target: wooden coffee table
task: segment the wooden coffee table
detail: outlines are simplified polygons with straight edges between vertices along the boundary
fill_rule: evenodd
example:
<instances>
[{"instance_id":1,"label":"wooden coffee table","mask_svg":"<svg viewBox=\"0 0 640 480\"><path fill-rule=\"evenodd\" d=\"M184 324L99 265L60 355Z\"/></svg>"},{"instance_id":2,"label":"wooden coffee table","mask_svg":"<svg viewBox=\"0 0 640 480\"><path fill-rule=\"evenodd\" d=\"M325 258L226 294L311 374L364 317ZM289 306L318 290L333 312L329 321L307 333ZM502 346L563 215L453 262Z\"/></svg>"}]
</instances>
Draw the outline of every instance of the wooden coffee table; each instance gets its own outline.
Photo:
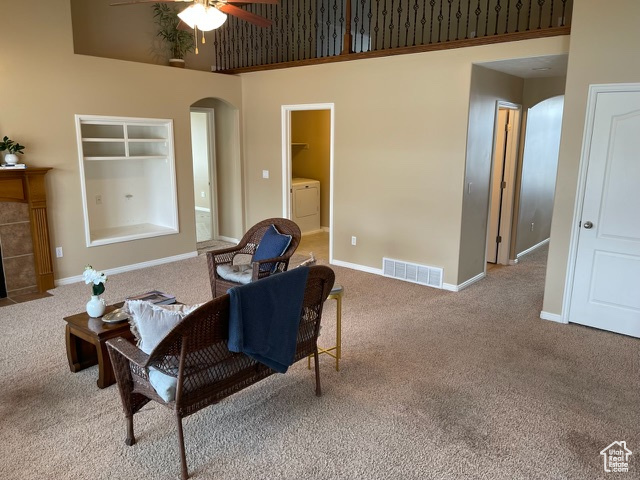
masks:
<instances>
[{"instance_id":1,"label":"wooden coffee table","mask_svg":"<svg viewBox=\"0 0 640 480\"><path fill-rule=\"evenodd\" d=\"M101 318L92 318L85 312L64 318L67 323L66 328L66 349L70 370L74 373L94 365L98 364L99 370L97 384L98 388L105 388L115 383L115 377L105 341L117 337L123 337L133 341L134 337L131 332L129 322L107 323L103 322ZM106 314L122 306L124 302L108 306L105 311Z\"/></svg>"}]
</instances>

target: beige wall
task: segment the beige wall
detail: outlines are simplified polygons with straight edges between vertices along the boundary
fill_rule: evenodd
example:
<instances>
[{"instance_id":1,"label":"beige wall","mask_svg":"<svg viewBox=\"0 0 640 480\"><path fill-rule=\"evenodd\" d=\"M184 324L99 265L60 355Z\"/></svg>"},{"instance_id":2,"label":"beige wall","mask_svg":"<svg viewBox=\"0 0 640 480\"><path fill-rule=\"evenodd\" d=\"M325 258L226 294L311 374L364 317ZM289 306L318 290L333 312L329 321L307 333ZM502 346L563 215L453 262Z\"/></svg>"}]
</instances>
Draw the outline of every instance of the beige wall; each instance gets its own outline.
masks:
<instances>
[{"instance_id":1,"label":"beige wall","mask_svg":"<svg viewBox=\"0 0 640 480\"><path fill-rule=\"evenodd\" d=\"M501 101L522 104L523 79L475 65L474 64L471 77L468 122L467 153L464 182L461 231L460 240L458 284L470 279L484 272L492 165L492 160L497 102Z\"/></svg>"},{"instance_id":2,"label":"beige wall","mask_svg":"<svg viewBox=\"0 0 640 480\"><path fill-rule=\"evenodd\" d=\"M156 64L167 65L169 54L164 43L157 35L157 27L154 21L152 3L136 5L110 6L115 0L71 0L74 49L74 53L117 59ZM198 42L199 54L188 53L185 58L187 68L206 71L211 71L211 66L215 64L212 34L206 34L207 43L203 45L199 37ZM178 3L180 9L189 4Z\"/></svg>"},{"instance_id":3,"label":"beige wall","mask_svg":"<svg viewBox=\"0 0 640 480\"><path fill-rule=\"evenodd\" d=\"M211 206L210 199L209 176L208 140L207 129L207 114L204 112L191 112L191 119L192 151L194 186L194 195L195 207L210 210ZM201 193L204 193L204 198Z\"/></svg>"},{"instance_id":4,"label":"beige wall","mask_svg":"<svg viewBox=\"0 0 640 480\"><path fill-rule=\"evenodd\" d=\"M321 208L320 215L320 225L325 228L330 226L329 212L330 202L330 130L331 114L330 110L291 111L291 135L293 143L306 143L309 148L292 147L292 177L312 178L320 181L321 194L320 204Z\"/></svg>"},{"instance_id":5,"label":"beige wall","mask_svg":"<svg viewBox=\"0 0 640 480\"><path fill-rule=\"evenodd\" d=\"M619 0L607 3L607 12L604 16L602 9L605 2L593 0L583 0L574 4L563 120L554 208L547 270L543 311L555 315L567 314L562 311L571 234L575 230L573 221L579 165L583 138L588 87L593 84L640 82L640 31L637 26L640 15L640 3L636 0Z\"/></svg>"},{"instance_id":6,"label":"beige wall","mask_svg":"<svg viewBox=\"0 0 640 480\"><path fill-rule=\"evenodd\" d=\"M560 138L563 106L563 96L556 96L538 103L527 111L523 153L520 170L518 214L517 219L517 234L515 240L514 250L515 256L549 238L550 234Z\"/></svg>"},{"instance_id":7,"label":"beige wall","mask_svg":"<svg viewBox=\"0 0 640 480\"><path fill-rule=\"evenodd\" d=\"M188 253L195 251L195 229L189 110L190 105L200 98L219 97L236 106L241 107L241 84L238 78L182 69L99 58L73 54L70 3L64 0L51 0L34 7L31 2L16 2L5 6L3 14L14 20L3 26L3 51L11 58L19 59L19 69L9 62L0 64L0 89L3 93L3 104L0 110L0 133L8 135L26 145L24 160L30 166L49 166L54 168L47 176L48 206L52 253L55 246L63 246L64 258L54 259L55 278L78 276L88 262L100 270ZM82 207L74 114L87 114L163 118L174 120L180 234L89 248L85 247Z\"/></svg>"},{"instance_id":8,"label":"beige wall","mask_svg":"<svg viewBox=\"0 0 640 480\"><path fill-rule=\"evenodd\" d=\"M282 215L282 176L281 105L335 103L334 186L334 256L337 260L379 269L385 256L444 268L444 282L457 284L461 217L472 63L530 56L562 54L568 50L568 37L551 38L436 52L243 74L244 161L245 197L249 225L269 216ZM271 170L270 179L262 179L262 169ZM358 246L351 246L351 236L358 236Z\"/></svg>"}]
</instances>

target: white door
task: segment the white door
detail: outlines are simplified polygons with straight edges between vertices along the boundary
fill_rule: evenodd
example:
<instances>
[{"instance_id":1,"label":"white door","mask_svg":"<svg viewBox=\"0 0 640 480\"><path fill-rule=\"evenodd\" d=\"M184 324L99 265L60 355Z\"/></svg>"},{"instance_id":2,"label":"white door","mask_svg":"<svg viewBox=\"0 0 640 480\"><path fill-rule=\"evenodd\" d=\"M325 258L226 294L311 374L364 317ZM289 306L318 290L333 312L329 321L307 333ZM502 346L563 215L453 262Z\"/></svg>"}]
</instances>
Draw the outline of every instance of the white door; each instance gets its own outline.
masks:
<instances>
[{"instance_id":1,"label":"white door","mask_svg":"<svg viewBox=\"0 0 640 480\"><path fill-rule=\"evenodd\" d=\"M639 83L622 91L613 87L592 87L591 107L588 112L587 127L583 152L587 162L587 171L577 249L572 296L569 312L569 321L640 338L640 88Z\"/></svg>"}]
</instances>

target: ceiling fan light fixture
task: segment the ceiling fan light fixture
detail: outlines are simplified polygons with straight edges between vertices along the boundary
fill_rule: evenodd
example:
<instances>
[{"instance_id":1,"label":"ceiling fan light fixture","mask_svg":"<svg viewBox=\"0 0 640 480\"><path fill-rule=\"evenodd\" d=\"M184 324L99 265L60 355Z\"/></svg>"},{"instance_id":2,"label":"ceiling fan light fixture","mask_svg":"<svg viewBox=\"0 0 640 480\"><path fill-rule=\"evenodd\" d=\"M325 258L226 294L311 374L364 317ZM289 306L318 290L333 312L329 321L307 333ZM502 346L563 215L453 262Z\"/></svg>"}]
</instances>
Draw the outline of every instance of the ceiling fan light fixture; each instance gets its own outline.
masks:
<instances>
[{"instance_id":1,"label":"ceiling fan light fixture","mask_svg":"<svg viewBox=\"0 0 640 480\"><path fill-rule=\"evenodd\" d=\"M220 27L226 21L227 15L214 7L206 6L200 3L195 3L178 14L178 17L187 24L190 28L197 28L202 31L210 31Z\"/></svg>"}]
</instances>

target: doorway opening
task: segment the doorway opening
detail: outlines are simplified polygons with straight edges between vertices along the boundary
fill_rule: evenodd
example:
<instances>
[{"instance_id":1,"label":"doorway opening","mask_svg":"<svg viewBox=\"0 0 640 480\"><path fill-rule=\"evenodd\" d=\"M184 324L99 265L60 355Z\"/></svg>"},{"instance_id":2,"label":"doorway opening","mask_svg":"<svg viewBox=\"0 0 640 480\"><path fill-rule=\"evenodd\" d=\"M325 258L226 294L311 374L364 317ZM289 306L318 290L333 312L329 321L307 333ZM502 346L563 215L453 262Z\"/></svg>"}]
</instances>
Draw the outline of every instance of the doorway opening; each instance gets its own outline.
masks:
<instances>
[{"instance_id":1,"label":"doorway opening","mask_svg":"<svg viewBox=\"0 0 640 480\"><path fill-rule=\"evenodd\" d=\"M204 98L190 106L191 123L194 191L196 247L199 252L228 246L239 241L243 234L245 225L242 174L240 155L240 135L239 110L231 104L218 98Z\"/></svg>"},{"instance_id":2,"label":"doorway opening","mask_svg":"<svg viewBox=\"0 0 640 480\"><path fill-rule=\"evenodd\" d=\"M301 229L303 236L297 252L308 256L313 252L315 258L327 260L331 263L333 258L333 172L334 104L282 105L283 197L283 216L296 222Z\"/></svg>"},{"instance_id":3,"label":"doorway opening","mask_svg":"<svg viewBox=\"0 0 640 480\"><path fill-rule=\"evenodd\" d=\"M196 219L196 242L200 243L215 240L218 235L217 221L218 221L216 192L217 194L216 167L215 144L215 117L213 108L190 108L192 159L193 165L195 211Z\"/></svg>"},{"instance_id":4,"label":"doorway opening","mask_svg":"<svg viewBox=\"0 0 640 480\"><path fill-rule=\"evenodd\" d=\"M512 221L514 210L514 197L516 177L520 124L521 106L506 102L498 101L496 105L496 121L494 131L494 144L492 160L492 168L486 248L486 258L487 270L496 265L508 265L510 251L512 228Z\"/></svg>"}]
</instances>

